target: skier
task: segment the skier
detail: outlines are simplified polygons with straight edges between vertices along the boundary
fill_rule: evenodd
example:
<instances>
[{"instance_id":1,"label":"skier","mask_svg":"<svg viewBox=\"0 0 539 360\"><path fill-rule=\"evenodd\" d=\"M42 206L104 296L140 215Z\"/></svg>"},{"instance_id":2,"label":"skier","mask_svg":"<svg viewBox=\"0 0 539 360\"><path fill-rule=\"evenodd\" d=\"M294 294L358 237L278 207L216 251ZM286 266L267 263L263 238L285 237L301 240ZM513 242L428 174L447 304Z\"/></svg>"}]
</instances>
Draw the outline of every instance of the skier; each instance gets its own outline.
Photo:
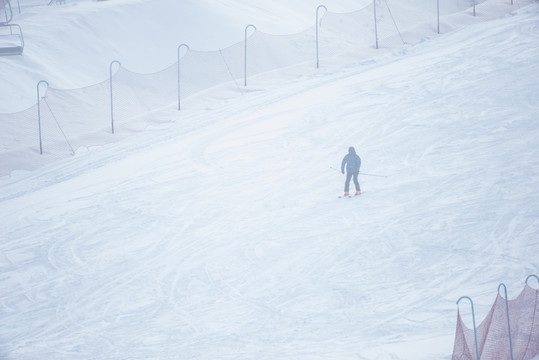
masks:
<instances>
[{"instance_id":1,"label":"skier","mask_svg":"<svg viewBox=\"0 0 539 360\"><path fill-rule=\"evenodd\" d=\"M350 181L353 177L354 184L356 190L355 195L360 195L360 188L358 180L358 176L361 164L361 159L356 153L355 149L351 146L348 150L348 154L343 158L341 166L341 171L344 175L345 171L345 164L346 166L346 177L344 191L344 196L349 196L349 187Z\"/></svg>"}]
</instances>

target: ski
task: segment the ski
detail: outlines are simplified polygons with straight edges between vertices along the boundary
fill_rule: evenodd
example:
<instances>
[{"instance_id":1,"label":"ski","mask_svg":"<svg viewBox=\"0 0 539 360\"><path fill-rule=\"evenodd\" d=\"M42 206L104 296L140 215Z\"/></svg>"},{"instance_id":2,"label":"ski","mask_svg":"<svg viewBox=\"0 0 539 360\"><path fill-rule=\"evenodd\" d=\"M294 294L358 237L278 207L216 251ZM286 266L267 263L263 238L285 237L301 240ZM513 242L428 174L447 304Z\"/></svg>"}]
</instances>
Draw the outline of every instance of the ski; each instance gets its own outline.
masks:
<instances>
[{"instance_id":1,"label":"ski","mask_svg":"<svg viewBox=\"0 0 539 360\"><path fill-rule=\"evenodd\" d=\"M337 197L339 198L353 198L360 197L364 192L359 193L361 194L355 195L343 195Z\"/></svg>"}]
</instances>

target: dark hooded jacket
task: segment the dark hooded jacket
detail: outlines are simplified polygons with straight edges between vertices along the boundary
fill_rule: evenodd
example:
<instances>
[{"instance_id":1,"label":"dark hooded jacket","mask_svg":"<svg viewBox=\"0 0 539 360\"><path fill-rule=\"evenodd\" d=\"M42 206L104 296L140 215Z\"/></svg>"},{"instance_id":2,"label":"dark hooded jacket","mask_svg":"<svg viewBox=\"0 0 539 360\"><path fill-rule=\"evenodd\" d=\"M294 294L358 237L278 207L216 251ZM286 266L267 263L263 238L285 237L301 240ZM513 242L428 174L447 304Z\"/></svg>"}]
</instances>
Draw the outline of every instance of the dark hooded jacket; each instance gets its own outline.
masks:
<instances>
[{"instance_id":1,"label":"dark hooded jacket","mask_svg":"<svg viewBox=\"0 0 539 360\"><path fill-rule=\"evenodd\" d=\"M341 166L341 172L344 172L345 166L346 164L346 171L349 173L358 173L360 169L361 164L361 160L360 158L356 153L354 147L350 147L349 149L349 153L343 158Z\"/></svg>"}]
</instances>

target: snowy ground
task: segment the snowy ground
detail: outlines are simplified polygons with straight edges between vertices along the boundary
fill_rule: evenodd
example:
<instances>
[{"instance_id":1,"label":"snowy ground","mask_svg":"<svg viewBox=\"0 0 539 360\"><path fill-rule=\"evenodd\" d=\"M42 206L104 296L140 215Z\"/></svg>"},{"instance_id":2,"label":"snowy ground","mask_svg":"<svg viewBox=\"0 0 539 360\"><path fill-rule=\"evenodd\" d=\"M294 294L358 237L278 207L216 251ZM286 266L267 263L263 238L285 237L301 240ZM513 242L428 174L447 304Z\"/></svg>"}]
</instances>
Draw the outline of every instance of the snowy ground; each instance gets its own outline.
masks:
<instances>
[{"instance_id":1,"label":"snowy ground","mask_svg":"<svg viewBox=\"0 0 539 360\"><path fill-rule=\"evenodd\" d=\"M239 95L232 84L224 84L186 99L180 113L174 105L146 116L161 124L116 143L77 151L76 155L29 171L17 171L0 178L0 359L450 359L456 322L456 299L465 294L474 299L478 323L486 314L495 298L498 283L505 282L511 299L519 293L528 274L538 274L539 196L539 132L537 95L539 88L539 3L523 4L510 14L494 20L481 21L415 45L391 49L357 63L335 58L320 70L296 66L255 77L251 91ZM362 196L339 200L344 178L336 169L351 144L363 159L362 172L388 177L361 176ZM469 308L461 305L461 311L470 317Z\"/></svg>"}]
</instances>

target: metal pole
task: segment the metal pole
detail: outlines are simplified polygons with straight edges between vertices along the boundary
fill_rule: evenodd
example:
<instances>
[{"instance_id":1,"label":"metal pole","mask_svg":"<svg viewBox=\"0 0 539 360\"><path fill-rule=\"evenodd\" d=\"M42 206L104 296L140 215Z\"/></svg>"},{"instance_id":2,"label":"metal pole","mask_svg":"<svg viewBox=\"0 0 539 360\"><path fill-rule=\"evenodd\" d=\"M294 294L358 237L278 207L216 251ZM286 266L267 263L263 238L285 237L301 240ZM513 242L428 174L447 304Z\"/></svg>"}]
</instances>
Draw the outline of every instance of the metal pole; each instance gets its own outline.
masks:
<instances>
[{"instance_id":1,"label":"metal pole","mask_svg":"<svg viewBox=\"0 0 539 360\"><path fill-rule=\"evenodd\" d=\"M253 27L256 32L256 28L254 25L250 24L245 27L245 31L244 56L244 86L247 86L247 31L249 27Z\"/></svg>"},{"instance_id":2,"label":"metal pole","mask_svg":"<svg viewBox=\"0 0 539 360\"><path fill-rule=\"evenodd\" d=\"M375 37L376 49L378 49L378 42L377 25L376 8L376 0L373 1L374 5L374 15L375 33Z\"/></svg>"},{"instance_id":3,"label":"metal pole","mask_svg":"<svg viewBox=\"0 0 539 360\"><path fill-rule=\"evenodd\" d=\"M506 309L507 321L508 328L509 342L510 350L511 360L513 360L512 342L511 337L510 321L509 316L508 300L507 295L507 290L505 284L501 283L500 284L498 288L498 294L501 286L502 287L503 285L505 296Z\"/></svg>"},{"instance_id":4,"label":"metal pole","mask_svg":"<svg viewBox=\"0 0 539 360\"><path fill-rule=\"evenodd\" d=\"M437 0L437 33L440 34L440 13L439 0Z\"/></svg>"},{"instance_id":5,"label":"metal pole","mask_svg":"<svg viewBox=\"0 0 539 360\"><path fill-rule=\"evenodd\" d=\"M473 16L476 16L476 1L474 0L473 5Z\"/></svg>"},{"instance_id":6,"label":"metal pole","mask_svg":"<svg viewBox=\"0 0 539 360\"><path fill-rule=\"evenodd\" d=\"M188 45L182 43L178 46L177 53L178 71L178 112L180 109L180 49L185 46L188 51L190 49Z\"/></svg>"},{"instance_id":7,"label":"metal pole","mask_svg":"<svg viewBox=\"0 0 539 360\"><path fill-rule=\"evenodd\" d=\"M316 54L317 68L319 68L319 53L318 34L318 19L319 9L322 8L326 10L327 13L327 8L323 5L319 5L316 10L316 21L315 25L316 29Z\"/></svg>"},{"instance_id":8,"label":"metal pole","mask_svg":"<svg viewBox=\"0 0 539 360\"><path fill-rule=\"evenodd\" d=\"M110 78L109 76L110 84L110 98L111 118L111 130L113 135L114 133L114 126L113 107L113 92L112 73L112 67L114 63L118 64L121 68L121 64L119 61L115 60L110 63L109 70Z\"/></svg>"},{"instance_id":9,"label":"metal pole","mask_svg":"<svg viewBox=\"0 0 539 360\"><path fill-rule=\"evenodd\" d=\"M457 306L462 299L467 299L470 301L471 305L473 322L474 331L474 335L476 352L476 359L479 360L479 355L477 337L476 326L475 319L474 308L472 299L467 296L463 296L457 300Z\"/></svg>"},{"instance_id":10,"label":"metal pole","mask_svg":"<svg viewBox=\"0 0 539 360\"><path fill-rule=\"evenodd\" d=\"M360 172L357 174L362 175L377 177L386 178L389 176L374 174L372 174Z\"/></svg>"},{"instance_id":11,"label":"metal pole","mask_svg":"<svg viewBox=\"0 0 539 360\"><path fill-rule=\"evenodd\" d=\"M39 92L40 84L42 83L46 84L48 89L49 85L48 82L44 80L42 80L37 83L37 93L38 113L38 124L39 140L40 150L40 154L43 154L42 141L41 123L40 118L40 90Z\"/></svg>"}]
</instances>

